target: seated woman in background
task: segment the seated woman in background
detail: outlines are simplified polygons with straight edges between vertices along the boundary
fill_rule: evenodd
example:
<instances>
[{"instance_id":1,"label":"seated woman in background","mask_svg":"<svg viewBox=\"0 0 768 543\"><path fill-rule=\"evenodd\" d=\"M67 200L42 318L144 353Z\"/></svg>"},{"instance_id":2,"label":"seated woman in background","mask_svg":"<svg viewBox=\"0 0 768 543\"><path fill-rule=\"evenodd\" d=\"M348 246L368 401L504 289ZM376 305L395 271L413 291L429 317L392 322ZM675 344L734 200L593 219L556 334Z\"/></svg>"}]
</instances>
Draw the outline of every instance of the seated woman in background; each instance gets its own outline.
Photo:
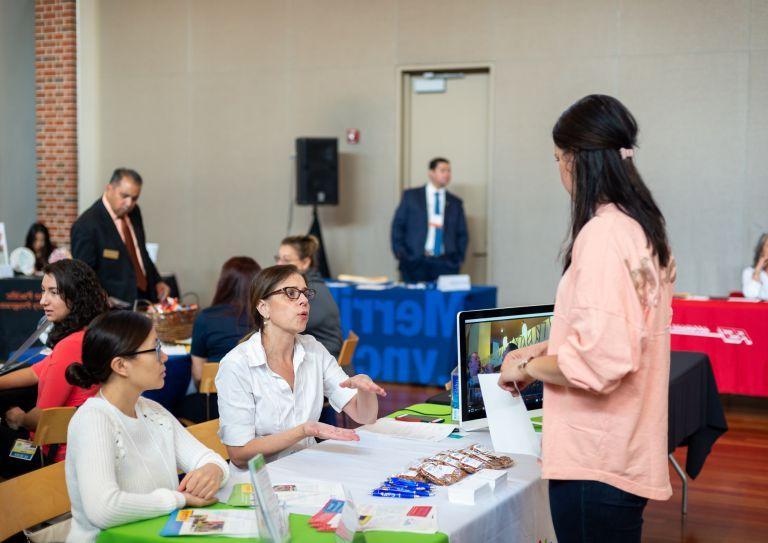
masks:
<instances>
[{"instance_id":1,"label":"seated woman in background","mask_svg":"<svg viewBox=\"0 0 768 543\"><path fill-rule=\"evenodd\" d=\"M27 233L25 247L33 251L36 259L35 266L35 271L40 272L48 263L50 257L56 247L51 241L49 230L44 224L37 222L32 224Z\"/></svg>"},{"instance_id":2,"label":"seated woman in background","mask_svg":"<svg viewBox=\"0 0 768 543\"><path fill-rule=\"evenodd\" d=\"M220 435L234 465L242 470L250 458L259 453L272 460L313 444L316 439L359 440L355 432L318 422L325 395L336 412L343 411L360 424L372 423L378 418L378 396L387 394L366 375L358 375L348 378L335 359L314 336L303 334L310 314L310 302L315 295L295 266L279 265L263 269L254 280L250 299L255 331L222 359L216 379L220 417Z\"/></svg>"},{"instance_id":3,"label":"seated woman in background","mask_svg":"<svg viewBox=\"0 0 768 543\"><path fill-rule=\"evenodd\" d=\"M107 309L107 295L100 286L97 277L90 267L78 260L63 260L44 267L41 304L47 320L54 324L47 343L53 349L51 354L33 366L17 370L0 377L0 408L5 424L0 425L0 476L8 477L29 471L38 467L40 462L20 460L8 457L9 453L18 438L26 439L36 428L42 409L66 406L79 406L96 392L96 388L83 389L67 383L64 376L66 368L71 364L80 362L84 330L94 318ZM57 447L55 461L64 459L66 445Z\"/></svg>"},{"instance_id":4,"label":"seated woman in background","mask_svg":"<svg viewBox=\"0 0 768 543\"><path fill-rule=\"evenodd\" d=\"M195 320L192 336L191 354L192 364L191 370L193 385L189 387L193 393L186 396L183 401L178 414L182 417L198 423L205 419L204 397L195 393L200 384L204 364L208 362L219 362L224 355L235 347L242 338L251 330L253 325L248 300L252 281L261 268L254 259L244 256L236 256L226 261L222 267L211 306L203 310ZM215 399L211 406L211 418L218 418Z\"/></svg>"},{"instance_id":5,"label":"seated woman in background","mask_svg":"<svg viewBox=\"0 0 768 543\"><path fill-rule=\"evenodd\" d=\"M65 466L67 487L72 506L72 522L68 542L95 542L100 530L138 520L158 516L186 506L201 507L215 503L215 495L228 475L228 466L220 456L200 443L161 405L140 395L145 391L161 388L164 384L166 356L162 352L151 321L139 313L121 310L107 313L94 320L83 338L83 364L71 364L65 375L69 382L83 388L102 385L98 395L86 401L71 420L68 432L69 451ZM177 469L186 475L179 484Z\"/></svg>"},{"instance_id":6,"label":"seated woman in background","mask_svg":"<svg viewBox=\"0 0 768 543\"><path fill-rule=\"evenodd\" d=\"M768 233L764 233L760 237L756 247L752 266L745 269L742 276L743 290L744 296L748 298L759 298L764 300L768 300Z\"/></svg>"},{"instance_id":7,"label":"seated woman in background","mask_svg":"<svg viewBox=\"0 0 768 543\"><path fill-rule=\"evenodd\" d=\"M312 303L312 310L304 333L314 336L330 353L334 358L338 358L342 345L342 335L339 310L329 290L320 274L316 269L315 256L319 248L319 241L315 236L290 236L282 240L278 253L275 258L277 265L294 265L306 278L307 286L317 292Z\"/></svg>"}]
</instances>

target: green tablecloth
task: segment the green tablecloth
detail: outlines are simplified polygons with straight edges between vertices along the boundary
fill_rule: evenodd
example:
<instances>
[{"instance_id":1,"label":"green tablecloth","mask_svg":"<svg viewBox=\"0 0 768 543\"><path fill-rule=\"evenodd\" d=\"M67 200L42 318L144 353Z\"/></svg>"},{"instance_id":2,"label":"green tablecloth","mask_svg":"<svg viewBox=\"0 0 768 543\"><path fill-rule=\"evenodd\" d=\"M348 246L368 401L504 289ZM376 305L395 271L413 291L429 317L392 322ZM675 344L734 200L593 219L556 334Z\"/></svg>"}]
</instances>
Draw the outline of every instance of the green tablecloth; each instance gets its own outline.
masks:
<instances>
[{"instance_id":1,"label":"green tablecloth","mask_svg":"<svg viewBox=\"0 0 768 543\"><path fill-rule=\"evenodd\" d=\"M161 537L159 533L168 519L168 514L164 516L128 524L101 531L96 543L227 543L253 541L252 539L234 538L218 536L195 536ZM309 516L305 515L290 514L289 519L292 538L292 543L335 543L335 533L320 533L308 525ZM370 543L448 543L448 537L444 534L440 533L432 535L373 531L365 533L365 542ZM222 509L228 507L220 504L211 507ZM362 541L362 537L355 540Z\"/></svg>"}]
</instances>

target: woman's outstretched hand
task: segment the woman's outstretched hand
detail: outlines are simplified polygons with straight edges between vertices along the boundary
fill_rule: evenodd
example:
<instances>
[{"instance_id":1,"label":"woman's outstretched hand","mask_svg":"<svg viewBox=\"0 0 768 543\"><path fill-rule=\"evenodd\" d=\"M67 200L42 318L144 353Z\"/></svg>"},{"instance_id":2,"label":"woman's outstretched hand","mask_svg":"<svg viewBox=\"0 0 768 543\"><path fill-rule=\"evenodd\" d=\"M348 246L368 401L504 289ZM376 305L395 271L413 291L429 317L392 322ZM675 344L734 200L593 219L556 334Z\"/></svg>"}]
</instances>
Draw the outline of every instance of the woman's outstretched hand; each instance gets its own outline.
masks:
<instances>
[{"instance_id":1,"label":"woman's outstretched hand","mask_svg":"<svg viewBox=\"0 0 768 543\"><path fill-rule=\"evenodd\" d=\"M364 374L358 374L340 383L339 386L345 388L355 389L375 394L379 396L385 397L387 394L385 390L374 382L370 377Z\"/></svg>"},{"instance_id":2,"label":"woman's outstretched hand","mask_svg":"<svg viewBox=\"0 0 768 543\"><path fill-rule=\"evenodd\" d=\"M359 441L360 439L356 432L350 429L340 428L327 424L319 422L307 422L303 424L305 436L323 439L328 439L344 441Z\"/></svg>"}]
</instances>

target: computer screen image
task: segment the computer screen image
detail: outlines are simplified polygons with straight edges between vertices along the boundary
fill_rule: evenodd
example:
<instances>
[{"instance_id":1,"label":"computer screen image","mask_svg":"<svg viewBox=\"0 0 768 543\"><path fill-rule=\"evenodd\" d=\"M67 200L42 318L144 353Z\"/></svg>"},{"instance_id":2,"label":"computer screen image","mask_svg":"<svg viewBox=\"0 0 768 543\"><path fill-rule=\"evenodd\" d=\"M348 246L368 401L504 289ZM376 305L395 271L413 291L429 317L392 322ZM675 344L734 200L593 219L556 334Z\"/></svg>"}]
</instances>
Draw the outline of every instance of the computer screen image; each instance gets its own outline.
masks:
<instances>
[{"instance_id":1,"label":"computer screen image","mask_svg":"<svg viewBox=\"0 0 768 543\"><path fill-rule=\"evenodd\" d=\"M498 373L504 358L508 352L548 340L552 322L553 306L548 305L502 308L463 312L458 315L460 408L461 412L460 419L462 428L483 427L486 415L481 392L478 375L484 373Z\"/></svg>"}]
</instances>

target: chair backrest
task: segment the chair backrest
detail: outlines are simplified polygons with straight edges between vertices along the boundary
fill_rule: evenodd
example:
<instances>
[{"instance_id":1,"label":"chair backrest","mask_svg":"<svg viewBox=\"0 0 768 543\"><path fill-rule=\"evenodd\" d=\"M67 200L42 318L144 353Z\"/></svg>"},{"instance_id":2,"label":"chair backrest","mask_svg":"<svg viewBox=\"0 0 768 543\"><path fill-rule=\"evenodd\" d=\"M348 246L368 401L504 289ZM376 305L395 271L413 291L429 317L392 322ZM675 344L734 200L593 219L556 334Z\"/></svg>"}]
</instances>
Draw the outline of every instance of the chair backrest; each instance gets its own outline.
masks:
<instances>
[{"instance_id":1,"label":"chair backrest","mask_svg":"<svg viewBox=\"0 0 768 543\"><path fill-rule=\"evenodd\" d=\"M341 349L338 360L339 365L343 367L351 364L353 359L354 353L359 342L359 338L351 329L347 338L344 342Z\"/></svg>"},{"instance_id":2,"label":"chair backrest","mask_svg":"<svg viewBox=\"0 0 768 543\"><path fill-rule=\"evenodd\" d=\"M205 394L217 393L215 382L215 378L219 368L219 363L213 362L208 362L203 365L201 379L199 388L199 392Z\"/></svg>"},{"instance_id":3,"label":"chair backrest","mask_svg":"<svg viewBox=\"0 0 768 543\"><path fill-rule=\"evenodd\" d=\"M71 506L66 487L64 462L59 462L16 477L0 483L0 542L15 533L70 511Z\"/></svg>"},{"instance_id":4,"label":"chair backrest","mask_svg":"<svg viewBox=\"0 0 768 543\"><path fill-rule=\"evenodd\" d=\"M33 442L37 445L62 444L67 442L67 431L69 423L75 412L75 407L54 407L41 410L41 415L34 434Z\"/></svg>"},{"instance_id":5,"label":"chair backrest","mask_svg":"<svg viewBox=\"0 0 768 543\"><path fill-rule=\"evenodd\" d=\"M219 429L219 419L214 419L209 421L193 425L186 428L191 434L203 444L217 453L222 456L225 460L229 459L228 453L226 447L221 441L217 433Z\"/></svg>"}]
</instances>

